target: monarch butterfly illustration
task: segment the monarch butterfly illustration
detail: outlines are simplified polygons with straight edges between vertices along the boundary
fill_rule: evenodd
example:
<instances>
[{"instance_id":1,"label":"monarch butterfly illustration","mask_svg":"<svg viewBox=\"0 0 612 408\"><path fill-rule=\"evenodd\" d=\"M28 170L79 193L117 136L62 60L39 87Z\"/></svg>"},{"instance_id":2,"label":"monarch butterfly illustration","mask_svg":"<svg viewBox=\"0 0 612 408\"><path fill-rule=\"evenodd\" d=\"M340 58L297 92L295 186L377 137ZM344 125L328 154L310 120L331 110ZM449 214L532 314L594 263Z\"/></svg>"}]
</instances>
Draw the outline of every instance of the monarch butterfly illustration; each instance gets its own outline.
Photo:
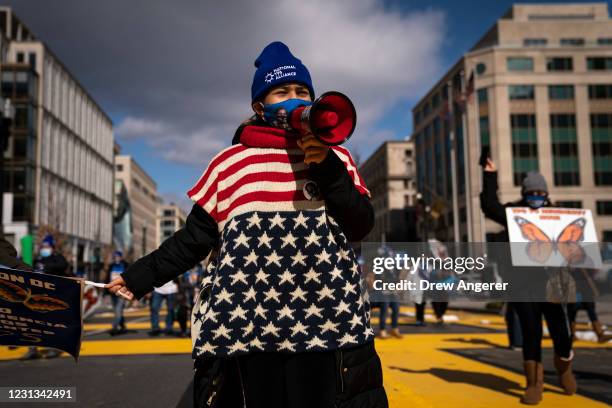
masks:
<instances>
[{"instance_id":1,"label":"monarch butterfly illustration","mask_svg":"<svg viewBox=\"0 0 612 408\"><path fill-rule=\"evenodd\" d=\"M530 259L539 263L545 263L554 251L558 251L569 265L582 263L586 259L586 254L583 248L579 243L583 241L586 222L586 218L579 218L573 221L562 230L556 239L552 239L535 224L520 216L515 216L514 219L518 226L524 239L529 241L526 251Z\"/></svg>"},{"instance_id":2,"label":"monarch butterfly illustration","mask_svg":"<svg viewBox=\"0 0 612 408\"><path fill-rule=\"evenodd\" d=\"M67 309L69 306L66 302L46 295L47 294L32 294L30 289L25 289L16 284L6 281L0 280L0 298L6 301L14 303L22 303L31 310L39 312L47 312Z\"/></svg>"}]
</instances>

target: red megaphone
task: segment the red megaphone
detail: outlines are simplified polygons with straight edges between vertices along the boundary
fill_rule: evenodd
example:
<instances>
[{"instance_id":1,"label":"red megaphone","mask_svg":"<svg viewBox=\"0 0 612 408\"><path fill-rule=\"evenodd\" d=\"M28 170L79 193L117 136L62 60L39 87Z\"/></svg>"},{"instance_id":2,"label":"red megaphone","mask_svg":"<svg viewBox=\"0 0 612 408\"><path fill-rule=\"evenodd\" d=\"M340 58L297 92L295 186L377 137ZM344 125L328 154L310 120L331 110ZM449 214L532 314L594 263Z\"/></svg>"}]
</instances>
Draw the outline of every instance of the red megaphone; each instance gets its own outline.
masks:
<instances>
[{"instance_id":1,"label":"red megaphone","mask_svg":"<svg viewBox=\"0 0 612 408\"><path fill-rule=\"evenodd\" d=\"M347 96L339 92L331 91L323 94L315 100L313 104L309 106L298 107L292 111L289 123L292 128L301 132L310 132L320 141L325 144L330 146L342 144L352 135L356 125L356 112L353 104Z\"/></svg>"}]
</instances>

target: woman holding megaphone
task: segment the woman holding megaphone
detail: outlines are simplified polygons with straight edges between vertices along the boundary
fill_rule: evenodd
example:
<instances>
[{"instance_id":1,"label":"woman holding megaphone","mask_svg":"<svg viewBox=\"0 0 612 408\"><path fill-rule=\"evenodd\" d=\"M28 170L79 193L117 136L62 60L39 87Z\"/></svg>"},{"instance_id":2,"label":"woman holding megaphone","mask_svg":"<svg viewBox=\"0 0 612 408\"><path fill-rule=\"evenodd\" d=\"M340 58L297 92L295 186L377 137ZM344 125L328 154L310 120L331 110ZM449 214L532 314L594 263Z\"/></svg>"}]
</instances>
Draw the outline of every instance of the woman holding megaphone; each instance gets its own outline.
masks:
<instances>
[{"instance_id":1,"label":"woman holding megaphone","mask_svg":"<svg viewBox=\"0 0 612 408\"><path fill-rule=\"evenodd\" d=\"M356 117L353 106L343 94L326 93L313 102L314 91L308 70L281 42L274 42L267 46L256 60L251 102L255 115L236 130L232 145L215 156L188 194L195 203L185 225L154 252L140 259L117 279L108 285L111 291L124 296L137 298L190 269L214 248L219 252L204 277L192 319L193 357L195 361L194 398L196 406L301 407L387 407L387 399L382 383L382 368L374 347L369 304L362 288L358 263L349 242L361 240L373 228L374 216L367 189L347 149L337 146L349 137L354 130Z\"/></svg>"}]
</instances>

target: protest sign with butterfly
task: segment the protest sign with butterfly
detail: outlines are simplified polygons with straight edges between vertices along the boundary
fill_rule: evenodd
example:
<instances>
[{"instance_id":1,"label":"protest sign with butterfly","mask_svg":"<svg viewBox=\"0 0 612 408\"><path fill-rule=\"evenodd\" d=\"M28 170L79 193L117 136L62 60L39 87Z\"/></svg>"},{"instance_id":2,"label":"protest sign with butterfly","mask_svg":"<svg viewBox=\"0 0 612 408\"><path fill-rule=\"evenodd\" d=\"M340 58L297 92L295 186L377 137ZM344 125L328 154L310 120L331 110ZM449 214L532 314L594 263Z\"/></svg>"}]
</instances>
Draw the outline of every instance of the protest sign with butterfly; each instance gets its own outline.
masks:
<instances>
[{"instance_id":1,"label":"protest sign with butterfly","mask_svg":"<svg viewBox=\"0 0 612 408\"><path fill-rule=\"evenodd\" d=\"M82 280L0 267L0 345L52 347L67 352L77 359L79 354L82 331Z\"/></svg>"},{"instance_id":2,"label":"protest sign with butterfly","mask_svg":"<svg viewBox=\"0 0 612 408\"><path fill-rule=\"evenodd\" d=\"M590 210L584 209L558 208L548 207L535 210L527 207L507 207L506 212L507 222L511 245L512 265L517 266L537 266L587 268L599 269L602 264L597 235Z\"/></svg>"}]
</instances>

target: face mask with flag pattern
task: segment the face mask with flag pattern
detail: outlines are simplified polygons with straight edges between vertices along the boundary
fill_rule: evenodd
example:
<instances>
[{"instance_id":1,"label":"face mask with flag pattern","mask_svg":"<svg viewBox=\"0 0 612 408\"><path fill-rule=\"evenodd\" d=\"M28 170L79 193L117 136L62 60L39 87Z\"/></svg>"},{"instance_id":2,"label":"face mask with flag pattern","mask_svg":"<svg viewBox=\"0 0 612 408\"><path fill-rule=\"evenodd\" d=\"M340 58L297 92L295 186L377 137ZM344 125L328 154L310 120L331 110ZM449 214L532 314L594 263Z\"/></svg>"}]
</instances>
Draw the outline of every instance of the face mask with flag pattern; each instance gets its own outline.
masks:
<instances>
[{"instance_id":1,"label":"face mask with flag pattern","mask_svg":"<svg viewBox=\"0 0 612 408\"><path fill-rule=\"evenodd\" d=\"M264 120L272 126L288 130L291 129L289 121L291 114L297 107L312 105L312 102L294 98L273 104L264 104L263 115Z\"/></svg>"}]
</instances>

